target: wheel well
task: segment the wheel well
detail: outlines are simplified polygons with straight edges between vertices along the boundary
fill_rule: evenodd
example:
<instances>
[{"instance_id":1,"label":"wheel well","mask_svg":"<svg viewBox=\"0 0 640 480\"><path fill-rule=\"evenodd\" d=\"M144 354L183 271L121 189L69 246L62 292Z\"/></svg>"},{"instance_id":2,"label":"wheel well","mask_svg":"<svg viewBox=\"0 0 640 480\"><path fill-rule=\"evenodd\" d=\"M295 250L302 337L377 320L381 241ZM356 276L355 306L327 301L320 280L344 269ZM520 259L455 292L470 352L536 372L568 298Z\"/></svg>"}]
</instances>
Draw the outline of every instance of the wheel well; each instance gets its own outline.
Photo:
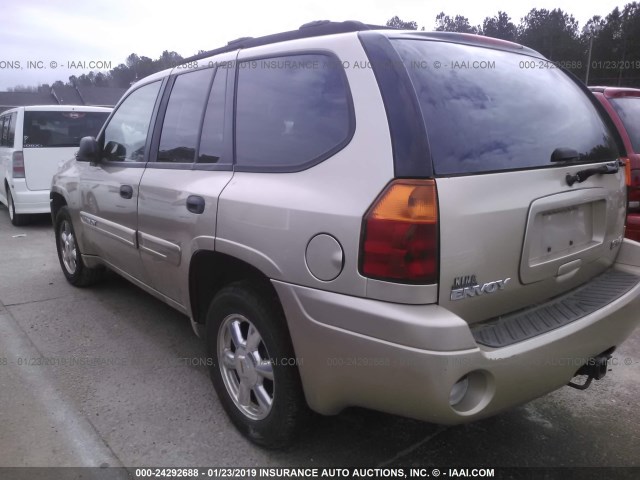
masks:
<instances>
[{"instance_id":1,"label":"wheel well","mask_svg":"<svg viewBox=\"0 0 640 480\"><path fill-rule=\"evenodd\" d=\"M210 251L200 251L195 253L190 262L189 282L190 302L193 319L198 323L203 324L210 302L219 290L230 283L242 280L249 280L264 288L269 289L277 299L277 294L268 277L259 270L246 262L222 253Z\"/></svg>"},{"instance_id":2,"label":"wheel well","mask_svg":"<svg viewBox=\"0 0 640 480\"><path fill-rule=\"evenodd\" d=\"M52 221L55 226L55 219L60 208L67 205L67 204L63 196L55 192L50 194L51 204L51 211Z\"/></svg>"}]
</instances>

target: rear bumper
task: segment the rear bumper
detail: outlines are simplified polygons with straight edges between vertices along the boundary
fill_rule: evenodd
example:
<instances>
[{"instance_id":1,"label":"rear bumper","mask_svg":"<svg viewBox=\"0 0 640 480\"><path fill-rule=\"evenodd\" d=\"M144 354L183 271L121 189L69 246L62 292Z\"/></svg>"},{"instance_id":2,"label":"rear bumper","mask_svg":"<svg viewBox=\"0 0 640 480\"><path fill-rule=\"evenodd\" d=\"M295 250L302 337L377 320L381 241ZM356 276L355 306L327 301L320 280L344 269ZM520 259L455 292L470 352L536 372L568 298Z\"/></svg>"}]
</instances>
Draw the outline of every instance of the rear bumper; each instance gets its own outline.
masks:
<instances>
[{"instance_id":1,"label":"rear bumper","mask_svg":"<svg viewBox=\"0 0 640 480\"><path fill-rule=\"evenodd\" d=\"M400 305L346 296L273 281L282 301L292 337L307 401L314 410L324 414L334 414L349 406L360 406L442 424L455 424L482 418L541 396L566 384L587 359L622 343L640 322L640 283L604 307L574 322L530 339L501 348L489 348L476 343L466 322L437 305ZM625 240L614 268L640 276L640 244ZM449 399L453 384L468 374L469 388L463 400L454 407L450 406Z\"/></svg>"},{"instance_id":2,"label":"rear bumper","mask_svg":"<svg viewBox=\"0 0 640 480\"><path fill-rule=\"evenodd\" d=\"M50 197L49 199L50 190L29 190L24 179L12 179L11 192L13 197L16 214L33 214L50 213Z\"/></svg>"},{"instance_id":3,"label":"rear bumper","mask_svg":"<svg viewBox=\"0 0 640 480\"><path fill-rule=\"evenodd\" d=\"M629 214L627 217L626 234L625 232L625 237L635 241L640 242L640 214Z\"/></svg>"}]
</instances>

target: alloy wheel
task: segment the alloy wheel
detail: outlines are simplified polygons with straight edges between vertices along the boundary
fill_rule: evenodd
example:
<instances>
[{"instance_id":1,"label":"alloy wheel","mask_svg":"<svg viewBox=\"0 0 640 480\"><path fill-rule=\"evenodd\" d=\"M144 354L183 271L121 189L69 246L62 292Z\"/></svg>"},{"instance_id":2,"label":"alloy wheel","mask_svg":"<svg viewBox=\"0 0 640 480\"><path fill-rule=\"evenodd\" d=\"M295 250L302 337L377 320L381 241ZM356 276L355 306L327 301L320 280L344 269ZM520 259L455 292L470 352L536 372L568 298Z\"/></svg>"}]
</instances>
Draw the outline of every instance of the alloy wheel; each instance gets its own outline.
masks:
<instances>
[{"instance_id":1,"label":"alloy wheel","mask_svg":"<svg viewBox=\"0 0 640 480\"><path fill-rule=\"evenodd\" d=\"M245 317L239 314L231 314L224 319L219 329L217 346L218 362L224 384L231 398L236 406L244 415L253 420L262 420L270 413L273 404L275 388L273 369L273 363L260 333L252 323Z\"/></svg>"}]
</instances>

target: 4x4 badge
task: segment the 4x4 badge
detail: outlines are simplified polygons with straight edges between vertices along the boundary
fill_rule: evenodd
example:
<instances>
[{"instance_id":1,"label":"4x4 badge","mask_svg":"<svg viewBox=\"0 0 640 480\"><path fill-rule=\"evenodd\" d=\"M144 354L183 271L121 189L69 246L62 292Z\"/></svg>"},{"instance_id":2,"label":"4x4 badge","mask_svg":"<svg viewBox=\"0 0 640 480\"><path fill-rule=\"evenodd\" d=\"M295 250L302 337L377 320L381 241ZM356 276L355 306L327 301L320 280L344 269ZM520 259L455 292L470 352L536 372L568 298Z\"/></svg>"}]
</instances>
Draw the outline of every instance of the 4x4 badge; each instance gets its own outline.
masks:
<instances>
[{"instance_id":1,"label":"4x4 badge","mask_svg":"<svg viewBox=\"0 0 640 480\"><path fill-rule=\"evenodd\" d=\"M505 288L511 278L506 278L502 280L498 280L485 283L481 286L477 281L475 275L466 275L468 276L455 277L453 286L452 286L450 299L453 301L461 300L470 297L474 297L482 295L494 293Z\"/></svg>"}]
</instances>

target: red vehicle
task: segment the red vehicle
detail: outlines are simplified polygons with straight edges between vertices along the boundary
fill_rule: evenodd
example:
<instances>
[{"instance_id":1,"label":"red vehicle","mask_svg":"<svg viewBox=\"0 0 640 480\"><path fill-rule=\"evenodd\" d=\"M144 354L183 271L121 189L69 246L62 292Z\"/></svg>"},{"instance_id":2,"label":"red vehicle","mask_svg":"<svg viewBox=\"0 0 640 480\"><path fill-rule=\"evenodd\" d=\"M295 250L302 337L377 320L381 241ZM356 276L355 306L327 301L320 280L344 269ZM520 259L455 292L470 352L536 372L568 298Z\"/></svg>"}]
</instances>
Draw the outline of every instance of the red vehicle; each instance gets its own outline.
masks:
<instances>
[{"instance_id":1,"label":"red vehicle","mask_svg":"<svg viewBox=\"0 0 640 480\"><path fill-rule=\"evenodd\" d=\"M598 99L607 111L615 124L623 140L629 161L628 174L628 209L626 237L636 241L640 241L640 89L616 87L589 87L592 92Z\"/></svg>"}]
</instances>

